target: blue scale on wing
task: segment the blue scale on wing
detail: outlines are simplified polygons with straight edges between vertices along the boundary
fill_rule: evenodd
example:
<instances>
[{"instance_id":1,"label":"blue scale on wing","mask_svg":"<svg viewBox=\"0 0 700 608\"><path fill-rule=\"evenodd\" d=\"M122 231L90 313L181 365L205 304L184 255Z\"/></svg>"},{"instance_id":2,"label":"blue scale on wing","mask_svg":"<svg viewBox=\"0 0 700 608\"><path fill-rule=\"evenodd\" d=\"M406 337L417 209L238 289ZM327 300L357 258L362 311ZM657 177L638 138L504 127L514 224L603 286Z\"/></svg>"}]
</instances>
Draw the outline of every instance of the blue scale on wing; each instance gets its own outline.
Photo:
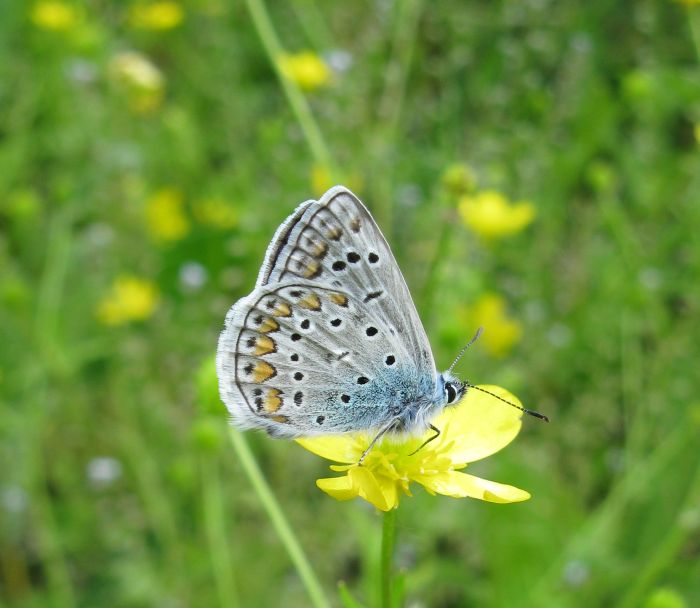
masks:
<instances>
[{"instance_id":1,"label":"blue scale on wing","mask_svg":"<svg viewBox=\"0 0 700 608\"><path fill-rule=\"evenodd\" d=\"M359 300L339 290L309 283L283 282L259 288L235 307L235 312L229 313L225 335L236 336L236 342L220 346L220 363L232 369L234 381L227 388L231 397L226 403L235 403L232 413L241 426L265 427L272 435L289 437L325 434L377 428L392 417L393 391L401 387L396 381L397 373L415 379L415 372L401 363L409 360L407 352L391 335L381 320Z\"/></svg>"}]
</instances>

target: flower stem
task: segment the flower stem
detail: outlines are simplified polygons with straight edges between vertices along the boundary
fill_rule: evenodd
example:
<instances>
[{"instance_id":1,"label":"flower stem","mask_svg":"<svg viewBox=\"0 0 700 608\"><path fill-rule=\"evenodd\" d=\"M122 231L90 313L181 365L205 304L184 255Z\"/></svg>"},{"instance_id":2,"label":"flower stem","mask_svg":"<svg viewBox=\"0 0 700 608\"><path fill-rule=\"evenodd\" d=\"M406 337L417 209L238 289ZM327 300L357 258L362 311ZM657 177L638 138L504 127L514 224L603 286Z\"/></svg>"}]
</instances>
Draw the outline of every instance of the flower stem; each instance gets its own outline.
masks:
<instances>
[{"instance_id":1,"label":"flower stem","mask_svg":"<svg viewBox=\"0 0 700 608\"><path fill-rule=\"evenodd\" d=\"M393 584L393 557L396 538L396 508L385 512L383 516L380 574L381 586L381 608L392 608Z\"/></svg>"},{"instance_id":2,"label":"flower stem","mask_svg":"<svg viewBox=\"0 0 700 608\"><path fill-rule=\"evenodd\" d=\"M442 262L446 259L450 249L454 232L455 221L450 217L449 220L442 222L441 232L437 241L434 253L431 259L422 288L420 295L419 306L419 312L426 321L425 324L429 328L433 309L433 299L441 279Z\"/></svg>"},{"instance_id":3,"label":"flower stem","mask_svg":"<svg viewBox=\"0 0 700 608\"><path fill-rule=\"evenodd\" d=\"M317 608L327 608L331 605L324 593L318 580L291 527L265 479L243 435L234 428L231 428L229 434L232 443L242 467L259 499L266 511L278 536L288 553L310 598L312 605Z\"/></svg>"},{"instance_id":4,"label":"flower stem","mask_svg":"<svg viewBox=\"0 0 700 608\"><path fill-rule=\"evenodd\" d=\"M687 12L688 10L688 18L691 35L698 59L700 62L700 10L695 6L688 5Z\"/></svg>"},{"instance_id":5,"label":"flower stem","mask_svg":"<svg viewBox=\"0 0 700 608\"><path fill-rule=\"evenodd\" d=\"M336 174L335 167L330 153L312 113L308 101L296 83L286 77L279 68L279 60L284 52L282 45L276 33L268 12L263 0L246 0L247 7L269 60L277 75L288 102L299 124L316 162L328 168L332 175Z\"/></svg>"},{"instance_id":6,"label":"flower stem","mask_svg":"<svg viewBox=\"0 0 700 608\"><path fill-rule=\"evenodd\" d=\"M226 515L224 511L220 472L216 458L202 457L200 463L200 468L202 483L203 516L208 546L220 607L225 608L235 608L240 605L236 589L232 559L227 541L229 535L226 526Z\"/></svg>"}]
</instances>

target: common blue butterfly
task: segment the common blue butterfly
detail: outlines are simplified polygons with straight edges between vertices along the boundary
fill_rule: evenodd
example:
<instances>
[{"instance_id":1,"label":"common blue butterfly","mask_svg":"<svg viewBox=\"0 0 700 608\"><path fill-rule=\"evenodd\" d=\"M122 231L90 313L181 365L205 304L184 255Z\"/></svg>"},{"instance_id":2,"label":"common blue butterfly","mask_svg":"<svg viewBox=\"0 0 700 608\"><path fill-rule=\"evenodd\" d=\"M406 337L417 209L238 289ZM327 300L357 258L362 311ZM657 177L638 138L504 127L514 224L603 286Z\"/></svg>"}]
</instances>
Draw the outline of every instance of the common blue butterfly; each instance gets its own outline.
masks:
<instances>
[{"instance_id":1,"label":"common blue butterfly","mask_svg":"<svg viewBox=\"0 0 700 608\"><path fill-rule=\"evenodd\" d=\"M306 201L278 228L267 250L254 290L231 307L218 343L217 368L221 397L239 428L262 428L272 436L289 438L363 431L376 432L375 441L386 432L424 433L430 426L430 421L442 408L458 402L469 385L447 372L437 373L428 339L400 269L386 241L368 210L350 190L337 185L316 201Z\"/></svg>"}]
</instances>

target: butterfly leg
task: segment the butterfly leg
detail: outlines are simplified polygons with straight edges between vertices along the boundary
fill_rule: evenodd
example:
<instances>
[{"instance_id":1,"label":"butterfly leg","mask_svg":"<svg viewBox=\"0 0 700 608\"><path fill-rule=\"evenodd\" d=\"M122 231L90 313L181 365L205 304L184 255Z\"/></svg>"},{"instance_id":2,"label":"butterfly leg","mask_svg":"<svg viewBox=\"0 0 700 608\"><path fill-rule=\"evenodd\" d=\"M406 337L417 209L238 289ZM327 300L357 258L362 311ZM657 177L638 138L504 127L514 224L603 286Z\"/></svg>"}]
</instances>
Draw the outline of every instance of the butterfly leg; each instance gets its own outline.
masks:
<instances>
[{"instance_id":1,"label":"butterfly leg","mask_svg":"<svg viewBox=\"0 0 700 608\"><path fill-rule=\"evenodd\" d=\"M381 438L389 431L394 427L399 418L391 420L389 424L382 428L378 433L372 440L366 449L365 449L357 463L358 465L362 465L365 458L372 449Z\"/></svg>"},{"instance_id":2,"label":"butterfly leg","mask_svg":"<svg viewBox=\"0 0 700 608\"><path fill-rule=\"evenodd\" d=\"M438 428L431 424L430 423L429 428L435 433L426 440L415 450L408 455L414 455L431 442L435 440L442 433Z\"/></svg>"}]
</instances>

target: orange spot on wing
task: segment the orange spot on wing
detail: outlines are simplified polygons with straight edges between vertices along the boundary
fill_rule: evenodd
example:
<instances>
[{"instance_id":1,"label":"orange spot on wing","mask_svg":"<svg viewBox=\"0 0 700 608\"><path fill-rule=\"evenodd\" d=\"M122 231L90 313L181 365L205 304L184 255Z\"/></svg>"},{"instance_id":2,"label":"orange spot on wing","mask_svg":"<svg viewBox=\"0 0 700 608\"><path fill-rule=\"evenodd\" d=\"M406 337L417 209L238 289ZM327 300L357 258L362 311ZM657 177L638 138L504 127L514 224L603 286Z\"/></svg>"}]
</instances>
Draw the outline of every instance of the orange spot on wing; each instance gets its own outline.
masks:
<instances>
[{"instance_id":1,"label":"orange spot on wing","mask_svg":"<svg viewBox=\"0 0 700 608\"><path fill-rule=\"evenodd\" d=\"M265 317L262 322L259 329L261 333L270 333L279 330L279 325L274 319L270 317Z\"/></svg>"},{"instance_id":2,"label":"orange spot on wing","mask_svg":"<svg viewBox=\"0 0 700 608\"><path fill-rule=\"evenodd\" d=\"M280 302L275 305L274 311L273 309L272 314L277 317L288 317L292 314L290 306L284 302Z\"/></svg>"},{"instance_id":3,"label":"orange spot on wing","mask_svg":"<svg viewBox=\"0 0 700 608\"><path fill-rule=\"evenodd\" d=\"M321 302L319 297L314 293L310 293L307 295L298 302L299 306L303 308L308 310L317 311L321 309Z\"/></svg>"},{"instance_id":4,"label":"orange spot on wing","mask_svg":"<svg viewBox=\"0 0 700 608\"><path fill-rule=\"evenodd\" d=\"M315 260L311 260L308 264L306 264L304 268L303 275L306 278L314 278L320 274L321 270L321 266L319 262Z\"/></svg>"},{"instance_id":5,"label":"orange spot on wing","mask_svg":"<svg viewBox=\"0 0 700 608\"><path fill-rule=\"evenodd\" d=\"M313 249L311 253L312 256L318 259L322 259L326 254L328 250L328 245L324 242L320 242L315 244Z\"/></svg>"},{"instance_id":6,"label":"orange spot on wing","mask_svg":"<svg viewBox=\"0 0 700 608\"><path fill-rule=\"evenodd\" d=\"M257 356L268 354L277 350L275 342L269 337L265 335L261 335L256 338L254 354Z\"/></svg>"},{"instance_id":7,"label":"orange spot on wing","mask_svg":"<svg viewBox=\"0 0 700 608\"><path fill-rule=\"evenodd\" d=\"M344 294L338 293L330 293L330 300L335 304L342 307L347 307L348 303L348 298Z\"/></svg>"},{"instance_id":8,"label":"orange spot on wing","mask_svg":"<svg viewBox=\"0 0 700 608\"><path fill-rule=\"evenodd\" d=\"M326 237L330 239L335 241L339 240L342 235L342 230L338 227L337 226L329 229L326 233Z\"/></svg>"},{"instance_id":9,"label":"orange spot on wing","mask_svg":"<svg viewBox=\"0 0 700 608\"><path fill-rule=\"evenodd\" d=\"M272 377L276 376L277 372L274 366L264 361L257 361L252 371L253 381L257 383L261 383L267 380Z\"/></svg>"},{"instance_id":10,"label":"orange spot on wing","mask_svg":"<svg viewBox=\"0 0 700 608\"><path fill-rule=\"evenodd\" d=\"M282 398L279 396L282 392L277 389L269 389L263 401L263 406L265 411L270 413L274 413L282 406L283 402Z\"/></svg>"}]
</instances>

